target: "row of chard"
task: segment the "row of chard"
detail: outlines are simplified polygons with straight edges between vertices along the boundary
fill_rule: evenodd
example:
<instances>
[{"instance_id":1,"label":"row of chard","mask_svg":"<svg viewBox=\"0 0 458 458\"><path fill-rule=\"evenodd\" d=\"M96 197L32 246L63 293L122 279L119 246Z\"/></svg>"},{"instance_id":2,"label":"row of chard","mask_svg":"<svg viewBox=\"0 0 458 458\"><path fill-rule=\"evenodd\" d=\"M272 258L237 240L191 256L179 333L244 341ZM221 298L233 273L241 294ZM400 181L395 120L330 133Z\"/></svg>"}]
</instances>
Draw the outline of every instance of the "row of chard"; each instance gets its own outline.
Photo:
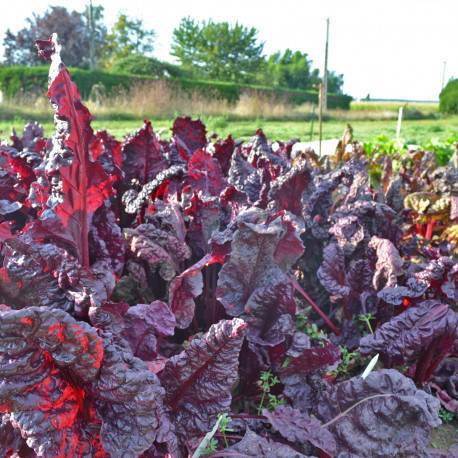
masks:
<instances>
[{"instance_id":1,"label":"row of chard","mask_svg":"<svg viewBox=\"0 0 458 458\"><path fill-rule=\"evenodd\" d=\"M439 405L457 411L458 369L451 356L456 356L458 273L455 228L458 215L458 170L451 166L436 168L433 152L407 152L397 173L393 173L392 158L375 151L370 157L358 142L339 146L335 157L320 158L310 149L293 155L295 141L270 143L260 129L249 143L207 137L203 122L185 117L175 119L170 142L155 134L149 121L121 143L104 131L92 132L90 115L61 60L57 36L36 43L40 56L51 63L48 95L55 112L56 133L46 140L38 123L28 123L22 135L0 144L0 377L0 402L3 418L0 430L0 450L4 456L184 457L194 452L206 433L214 427L218 414L231 414L229 446L211 456L429 456L429 431L440 424ZM362 379L363 364L351 374L337 372L344 346L350 352L358 349L364 363L378 353L384 366ZM258 382L262 370L279 376L275 396L287 403L256 415L261 392ZM357 315L370 316L374 334L358 326ZM318 338L307 332L314 324L327 333ZM306 328L299 326L298 316L305 317Z\"/></svg>"}]
</instances>

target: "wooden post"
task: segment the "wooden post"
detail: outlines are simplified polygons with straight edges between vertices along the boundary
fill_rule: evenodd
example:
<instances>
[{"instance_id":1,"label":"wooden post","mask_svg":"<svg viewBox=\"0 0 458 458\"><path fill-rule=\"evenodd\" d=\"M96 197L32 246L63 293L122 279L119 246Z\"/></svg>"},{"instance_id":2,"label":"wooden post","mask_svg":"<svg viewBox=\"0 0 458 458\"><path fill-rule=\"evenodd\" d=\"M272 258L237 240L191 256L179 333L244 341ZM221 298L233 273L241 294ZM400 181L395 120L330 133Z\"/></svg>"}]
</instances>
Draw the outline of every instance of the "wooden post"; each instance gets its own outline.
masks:
<instances>
[{"instance_id":1,"label":"wooden post","mask_svg":"<svg viewBox=\"0 0 458 458\"><path fill-rule=\"evenodd\" d=\"M329 18L327 18L326 44L325 49L325 61L324 65L323 84L322 104L324 110L327 110L327 104L328 82L328 53L329 31Z\"/></svg>"},{"instance_id":2,"label":"wooden post","mask_svg":"<svg viewBox=\"0 0 458 458\"><path fill-rule=\"evenodd\" d=\"M322 101L323 85L321 82L319 85L319 155L321 158L321 151L322 133L322 117L323 105Z\"/></svg>"},{"instance_id":3,"label":"wooden post","mask_svg":"<svg viewBox=\"0 0 458 458\"><path fill-rule=\"evenodd\" d=\"M402 117L403 111L403 107L400 107L399 110L397 126L396 139L399 139L401 127Z\"/></svg>"},{"instance_id":4,"label":"wooden post","mask_svg":"<svg viewBox=\"0 0 458 458\"><path fill-rule=\"evenodd\" d=\"M311 122L310 139L311 142L313 135L313 128L315 116L315 110L316 108L314 104L313 106L312 118Z\"/></svg>"}]
</instances>

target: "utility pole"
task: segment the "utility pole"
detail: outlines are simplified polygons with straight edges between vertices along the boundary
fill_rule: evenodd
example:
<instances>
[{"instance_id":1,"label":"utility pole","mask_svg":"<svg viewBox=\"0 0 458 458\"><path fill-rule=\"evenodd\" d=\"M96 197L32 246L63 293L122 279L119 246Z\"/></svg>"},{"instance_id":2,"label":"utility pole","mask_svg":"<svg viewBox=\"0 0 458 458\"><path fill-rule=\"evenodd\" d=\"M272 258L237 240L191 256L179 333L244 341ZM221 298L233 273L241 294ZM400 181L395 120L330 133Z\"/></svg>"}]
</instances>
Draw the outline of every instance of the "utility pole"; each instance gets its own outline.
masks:
<instances>
[{"instance_id":1,"label":"utility pole","mask_svg":"<svg viewBox=\"0 0 458 458\"><path fill-rule=\"evenodd\" d=\"M327 18L326 44L325 51L324 73L323 78L322 100L323 109L325 110L327 109L328 77L328 53L329 31L329 18Z\"/></svg>"},{"instance_id":2,"label":"utility pole","mask_svg":"<svg viewBox=\"0 0 458 458\"><path fill-rule=\"evenodd\" d=\"M443 73L442 84L442 89L444 89L445 81L446 64L446 61L444 61Z\"/></svg>"},{"instance_id":3,"label":"utility pole","mask_svg":"<svg viewBox=\"0 0 458 458\"><path fill-rule=\"evenodd\" d=\"M92 71L95 67L94 56L94 28L93 13L93 9L92 0L90 0L89 9L89 27L90 37L89 56L89 60L90 68Z\"/></svg>"}]
</instances>

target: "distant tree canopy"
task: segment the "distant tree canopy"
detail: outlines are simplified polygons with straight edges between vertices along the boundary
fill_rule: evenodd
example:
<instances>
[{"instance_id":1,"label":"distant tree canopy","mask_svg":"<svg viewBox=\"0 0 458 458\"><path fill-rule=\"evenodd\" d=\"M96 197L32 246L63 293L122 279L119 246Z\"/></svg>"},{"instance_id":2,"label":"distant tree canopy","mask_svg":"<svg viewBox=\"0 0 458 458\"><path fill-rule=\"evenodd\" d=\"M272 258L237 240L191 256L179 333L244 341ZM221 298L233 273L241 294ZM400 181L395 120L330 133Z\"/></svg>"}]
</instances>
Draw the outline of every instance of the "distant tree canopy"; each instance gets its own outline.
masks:
<instances>
[{"instance_id":1,"label":"distant tree canopy","mask_svg":"<svg viewBox=\"0 0 458 458\"><path fill-rule=\"evenodd\" d=\"M75 11L69 12L66 8L58 6L54 6L49 9L41 16L34 14L32 18L27 18L26 21L28 25L14 35L9 28L5 34L3 42L5 49L5 63L8 65L25 65L30 66L39 65L42 61L38 58L34 44L36 39L48 39L52 33L57 32L62 46L62 56L67 65L72 66L80 66L83 62L88 60L89 54L89 36L87 24L84 17L79 13Z\"/></svg>"},{"instance_id":2,"label":"distant tree canopy","mask_svg":"<svg viewBox=\"0 0 458 458\"><path fill-rule=\"evenodd\" d=\"M15 34L9 28L5 34L3 42L5 48L4 63L9 66L18 65L34 66L43 63L38 57L34 44L36 39L48 39L52 33L56 32L59 37L59 41L62 46L62 60L69 66L80 66L110 67L115 61L137 53L147 55L153 51L153 42L156 35L153 30L144 30L142 20L130 18L121 13L109 34L103 22L103 14L104 8L101 6L87 7L83 13L75 11L70 12L64 7L52 6L42 15L33 14L32 18L26 18L27 25ZM92 46L92 57L90 51Z\"/></svg>"},{"instance_id":3,"label":"distant tree canopy","mask_svg":"<svg viewBox=\"0 0 458 458\"><path fill-rule=\"evenodd\" d=\"M151 54L154 48L153 42L157 35L154 30L148 30L144 29L142 20L138 19L132 19L124 14L120 14L110 33L106 35L106 62L107 66L112 65L116 60L123 59L134 54L139 54L147 56Z\"/></svg>"},{"instance_id":4,"label":"distant tree canopy","mask_svg":"<svg viewBox=\"0 0 458 458\"><path fill-rule=\"evenodd\" d=\"M224 81L249 82L256 78L256 73L261 69L264 63L263 49L264 43L259 43L256 36L258 32L255 28L247 28L239 24L231 25L226 22L216 23L211 20L198 22L188 17L183 19L178 27L173 32L172 55L176 57L184 68L196 77Z\"/></svg>"},{"instance_id":5,"label":"distant tree canopy","mask_svg":"<svg viewBox=\"0 0 458 458\"><path fill-rule=\"evenodd\" d=\"M96 68L105 68L118 72L159 77L179 77L264 85L291 89L308 90L315 88L322 80L318 69L313 69L307 53L287 49L283 53L279 51L267 57L263 55L264 43L257 40L258 30L254 27L248 28L238 23L232 25L227 22L197 21L188 17L182 19L178 27L173 30L171 55L178 59L179 65L159 61L152 56L156 35L155 31L146 29L142 20L129 17L121 13L109 32L104 24L104 7L91 5L81 13L74 11L69 12L65 7L51 6L41 15L34 14L25 21L27 25L15 34L9 28L4 37L4 65L12 66L17 65L34 66L42 63L38 57L34 44L36 39L47 39L54 31L58 34L62 50L62 60L69 66ZM330 70L328 74L328 92L342 94L343 75Z\"/></svg>"}]
</instances>

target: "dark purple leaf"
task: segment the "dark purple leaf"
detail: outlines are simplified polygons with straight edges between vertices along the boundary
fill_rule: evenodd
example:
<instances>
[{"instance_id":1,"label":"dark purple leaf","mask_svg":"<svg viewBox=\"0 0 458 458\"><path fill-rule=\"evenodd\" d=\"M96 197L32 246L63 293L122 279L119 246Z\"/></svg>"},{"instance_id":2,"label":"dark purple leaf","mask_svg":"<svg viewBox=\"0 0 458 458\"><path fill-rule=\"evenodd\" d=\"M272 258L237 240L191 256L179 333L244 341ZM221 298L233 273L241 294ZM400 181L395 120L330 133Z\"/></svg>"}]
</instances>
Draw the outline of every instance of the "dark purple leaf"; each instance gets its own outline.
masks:
<instances>
[{"instance_id":1,"label":"dark purple leaf","mask_svg":"<svg viewBox=\"0 0 458 458\"><path fill-rule=\"evenodd\" d=\"M154 133L150 122L145 121L143 126L131 135L126 138L122 145L122 169L124 173L124 183L128 186L132 183L143 185L154 180L159 173L165 170L168 166L167 162L161 153L161 147Z\"/></svg>"},{"instance_id":2,"label":"dark purple leaf","mask_svg":"<svg viewBox=\"0 0 458 458\"><path fill-rule=\"evenodd\" d=\"M361 339L361 354L365 356L380 353L389 364L404 364L410 361L420 349L427 348L437 337L451 336L458 337L458 314L451 309L449 305L433 300L423 301L418 307L410 307L402 313L389 321L376 330L374 334L367 335Z\"/></svg>"},{"instance_id":3,"label":"dark purple leaf","mask_svg":"<svg viewBox=\"0 0 458 458\"><path fill-rule=\"evenodd\" d=\"M167 304L161 301L155 301L150 304L139 304L129 308L123 316L125 328L126 337L132 348L133 355L145 361L153 360L157 355L157 343L156 336L173 336L176 323L175 316L170 309Z\"/></svg>"},{"instance_id":4,"label":"dark purple leaf","mask_svg":"<svg viewBox=\"0 0 458 458\"><path fill-rule=\"evenodd\" d=\"M213 157L217 159L219 163L222 172L225 177L228 174L231 162L231 158L235 147L235 142L230 134L226 140L220 140L213 145L214 150Z\"/></svg>"},{"instance_id":5,"label":"dark purple leaf","mask_svg":"<svg viewBox=\"0 0 458 458\"><path fill-rule=\"evenodd\" d=\"M176 118L172 127L173 137L180 151L180 156L188 161L196 151L204 147L207 143L205 126L203 124L199 119L193 120L189 117L184 117L182 118Z\"/></svg>"},{"instance_id":6,"label":"dark purple leaf","mask_svg":"<svg viewBox=\"0 0 458 458\"><path fill-rule=\"evenodd\" d=\"M126 244L125 240L117 223L115 215L110 208L109 201L105 201L105 203L95 212L90 229L89 236L90 251L91 257L98 259L104 259L110 262L113 270L117 275L121 275L125 262Z\"/></svg>"},{"instance_id":7,"label":"dark purple leaf","mask_svg":"<svg viewBox=\"0 0 458 458\"><path fill-rule=\"evenodd\" d=\"M269 225L255 224L242 221L238 222L238 229L233 236L231 256L229 261L225 263L219 274L217 292L218 299L224 306L227 313L233 316L237 316L244 312L245 306L253 292L260 287L276 284L286 278L273 256L280 240L285 234L285 230L282 226L281 220L277 219ZM258 221L262 221L263 213L258 213Z\"/></svg>"},{"instance_id":8,"label":"dark purple leaf","mask_svg":"<svg viewBox=\"0 0 458 458\"><path fill-rule=\"evenodd\" d=\"M145 363L120 347L114 342L112 337L106 334L103 338L103 358L97 378L92 381L90 391L94 399L97 412L102 421L100 433L100 439L104 450L112 456L119 456L135 458L139 456L152 445L158 434L160 439L161 424L168 421L162 410L162 401L164 392L156 375L150 371Z\"/></svg>"},{"instance_id":9,"label":"dark purple leaf","mask_svg":"<svg viewBox=\"0 0 458 458\"><path fill-rule=\"evenodd\" d=\"M189 247L180 241L172 234L166 231L157 228L152 224L142 224L134 229L125 229L124 233L130 250L138 257L146 261L152 266L159 266L161 276L167 281L171 280L181 271L180 264L190 257L191 253Z\"/></svg>"},{"instance_id":10,"label":"dark purple leaf","mask_svg":"<svg viewBox=\"0 0 458 458\"><path fill-rule=\"evenodd\" d=\"M248 457L259 458L310 458L305 455L284 444L270 440L256 434L247 427L247 430L243 439L238 443L215 454L209 455L209 457L225 457L229 456L235 458L239 457L244 458Z\"/></svg>"},{"instance_id":11,"label":"dark purple leaf","mask_svg":"<svg viewBox=\"0 0 458 458\"><path fill-rule=\"evenodd\" d=\"M217 159L213 158L205 149L200 149L194 153L188 164L188 177L186 181L193 189L195 191L200 191L205 195L216 197L227 187L227 183L224 177Z\"/></svg>"},{"instance_id":12,"label":"dark purple leaf","mask_svg":"<svg viewBox=\"0 0 458 458\"><path fill-rule=\"evenodd\" d=\"M330 455L336 451L336 442L333 436L327 429L323 428L319 421L315 418L303 413L299 409L294 409L290 406L279 405L271 412L264 408L262 412L265 417L266 416L274 428L284 437L289 441L293 443L297 441L302 442L309 441L316 447Z\"/></svg>"},{"instance_id":13,"label":"dark purple leaf","mask_svg":"<svg viewBox=\"0 0 458 458\"><path fill-rule=\"evenodd\" d=\"M376 270L372 280L375 290L378 291L385 286L389 287L397 284L397 277L403 273L403 261L398 251L391 241L373 236L369 244L369 246L375 250L377 255Z\"/></svg>"},{"instance_id":14,"label":"dark purple leaf","mask_svg":"<svg viewBox=\"0 0 458 458\"><path fill-rule=\"evenodd\" d=\"M173 279L169 288L169 304L176 318L176 326L181 329L187 328L190 324L194 316L195 308L195 304L194 299L202 293L203 285L203 281L201 271L205 266L213 262L211 255L208 254L198 262Z\"/></svg>"},{"instance_id":15,"label":"dark purple leaf","mask_svg":"<svg viewBox=\"0 0 458 458\"><path fill-rule=\"evenodd\" d=\"M338 219L328 232L333 235L334 235L340 248L342 248L346 256L351 256L360 242L364 240L364 229L356 216L352 215L352 216L345 217Z\"/></svg>"},{"instance_id":16,"label":"dark purple leaf","mask_svg":"<svg viewBox=\"0 0 458 458\"><path fill-rule=\"evenodd\" d=\"M284 341L288 336L292 336L294 332L295 326L291 316L296 313L296 304L294 300L294 287L290 281L285 280L276 284L271 284L259 287L251 294L245 306L245 312L242 316L245 321L249 324L246 333L247 340L262 345L274 346Z\"/></svg>"},{"instance_id":17,"label":"dark purple leaf","mask_svg":"<svg viewBox=\"0 0 458 458\"><path fill-rule=\"evenodd\" d=\"M343 250L335 243L331 243L324 248L323 255L323 261L317 273L318 278L327 291L333 295L338 296L348 296L350 292L350 288L346 285L345 268L345 258Z\"/></svg>"},{"instance_id":18,"label":"dark purple leaf","mask_svg":"<svg viewBox=\"0 0 458 458\"><path fill-rule=\"evenodd\" d=\"M186 236L188 242L192 249L193 253L196 257L201 257L207 254L209 250L208 243L214 231L218 230L220 225L220 206L217 198L207 196L199 192L194 192L190 202L191 206L185 210L185 214L191 218Z\"/></svg>"},{"instance_id":19,"label":"dark purple leaf","mask_svg":"<svg viewBox=\"0 0 458 458\"><path fill-rule=\"evenodd\" d=\"M4 274L8 281L0 285L0 295L15 308L29 307L33 305L38 305L61 309L69 312L73 311L78 316L86 316L89 307L99 307L104 303L111 292L106 290L104 282L95 277L91 271L80 266L76 259L63 250L51 244L26 243L16 238L10 238L4 242L7 246L7 254L3 268Z\"/></svg>"},{"instance_id":20,"label":"dark purple leaf","mask_svg":"<svg viewBox=\"0 0 458 458\"><path fill-rule=\"evenodd\" d=\"M256 173L256 169L250 163L246 161L240 153L236 149L232 156L231 161L231 165L228 174L228 183L238 190L242 192L246 192L245 187L246 182L249 176Z\"/></svg>"},{"instance_id":21,"label":"dark purple leaf","mask_svg":"<svg viewBox=\"0 0 458 458\"><path fill-rule=\"evenodd\" d=\"M303 206L301 198L304 191L311 185L312 179L311 171L305 161L300 161L298 164L294 165L292 169L272 182L268 196L268 200L275 200L275 210L286 210L297 216L302 216L302 208Z\"/></svg>"},{"instance_id":22,"label":"dark purple leaf","mask_svg":"<svg viewBox=\"0 0 458 458\"><path fill-rule=\"evenodd\" d=\"M229 411L231 400L231 390L238 376L238 362L240 349L244 338L244 332L246 325L242 320L236 318L231 321L222 321L210 327L209 331L200 338L192 340L188 349L183 353L169 359L160 377L163 385L166 389L164 403L182 441L194 434L206 434L213 426L218 413Z\"/></svg>"},{"instance_id":23,"label":"dark purple leaf","mask_svg":"<svg viewBox=\"0 0 458 458\"><path fill-rule=\"evenodd\" d=\"M378 456L382 457L405 456L426 456L429 439L429 431L441 423L438 414L440 405L437 399L423 391L417 389L412 381L395 370L382 370L377 372L373 372L365 379L358 377L337 384L323 392L314 410L316 416L336 439L338 456ZM407 454L403 455L404 450Z\"/></svg>"},{"instance_id":24,"label":"dark purple leaf","mask_svg":"<svg viewBox=\"0 0 458 458\"><path fill-rule=\"evenodd\" d=\"M294 217L288 213L283 211L279 215L286 230L286 234L281 239L278 244L274 254L274 257L280 267L284 272L288 272L290 268L291 268L304 252L304 247L301 236L305 229Z\"/></svg>"}]
</instances>

